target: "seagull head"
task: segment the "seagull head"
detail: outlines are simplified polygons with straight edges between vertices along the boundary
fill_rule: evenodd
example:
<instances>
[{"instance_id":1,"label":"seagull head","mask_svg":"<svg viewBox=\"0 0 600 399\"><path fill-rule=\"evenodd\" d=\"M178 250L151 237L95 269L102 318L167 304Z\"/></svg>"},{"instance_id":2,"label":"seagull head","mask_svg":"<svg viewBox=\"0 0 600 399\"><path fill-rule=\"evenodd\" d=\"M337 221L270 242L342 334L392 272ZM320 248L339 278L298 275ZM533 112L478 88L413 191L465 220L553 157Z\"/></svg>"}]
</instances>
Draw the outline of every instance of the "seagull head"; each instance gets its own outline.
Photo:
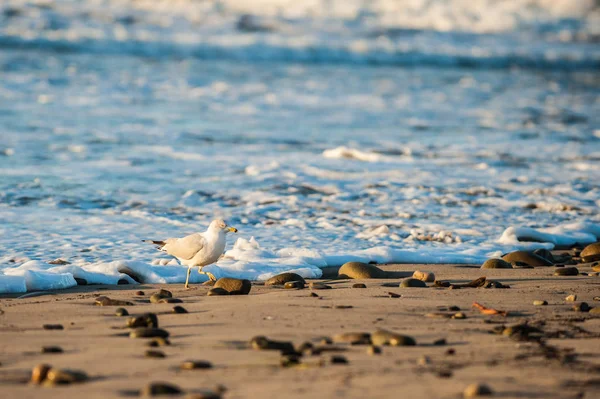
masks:
<instances>
[{"instance_id":1,"label":"seagull head","mask_svg":"<svg viewBox=\"0 0 600 399\"><path fill-rule=\"evenodd\" d=\"M226 233L230 232L237 233L238 230L235 228L227 225L227 224L224 220L220 219L216 219L211 222L211 223L208 230L217 233L222 233L220 232Z\"/></svg>"}]
</instances>

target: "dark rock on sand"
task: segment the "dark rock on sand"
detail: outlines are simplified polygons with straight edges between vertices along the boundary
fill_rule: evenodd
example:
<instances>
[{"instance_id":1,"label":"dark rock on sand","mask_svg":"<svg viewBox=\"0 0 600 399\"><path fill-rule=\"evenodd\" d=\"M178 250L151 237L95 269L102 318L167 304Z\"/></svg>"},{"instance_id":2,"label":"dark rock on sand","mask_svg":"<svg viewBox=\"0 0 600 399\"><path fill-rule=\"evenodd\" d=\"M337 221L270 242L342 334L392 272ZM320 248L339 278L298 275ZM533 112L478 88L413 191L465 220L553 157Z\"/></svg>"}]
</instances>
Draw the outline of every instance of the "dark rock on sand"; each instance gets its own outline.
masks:
<instances>
[{"instance_id":1,"label":"dark rock on sand","mask_svg":"<svg viewBox=\"0 0 600 399\"><path fill-rule=\"evenodd\" d=\"M163 298L159 300L158 303L183 303L183 301L181 299L177 298Z\"/></svg>"},{"instance_id":2,"label":"dark rock on sand","mask_svg":"<svg viewBox=\"0 0 600 399\"><path fill-rule=\"evenodd\" d=\"M117 308L115 311L115 315L118 316L122 317L123 316L128 316L129 314L127 310L127 309L120 307L122 308Z\"/></svg>"},{"instance_id":3,"label":"dark rock on sand","mask_svg":"<svg viewBox=\"0 0 600 399\"><path fill-rule=\"evenodd\" d=\"M308 295L311 297L320 298L319 295L313 292L312 292Z\"/></svg>"},{"instance_id":4,"label":"dark rock on sand","mask_svg":"<svg viewBox=\"0 0 600 399\"><path fill-rule=\"evenodd\" d=\"M265 282L265 286L279 285L283 285L288 282L298 281L304 284L306 283L303 277L295 273L283 273L272 277Z\"/></svg>"},{"instance_id":5,"label":"dark rock on sand","mask_svg":"<svg viewBox=\"0 0 600 399\"><path fill-rule=\"evenodd\" d=\"M481 396L489 396L493 395L493 391L487 385L483 384L472 384L465 388L463 395L465 399L478 397Z\"/></svg>"},{"instance_id":6,"label":"dark rock on sand","mask_svg":"<svg viewBox=\"0 0 600 399\"><path fill-rule=\"evenodd\" d=\"M151 396L174 395L180 395L184 392L180 388L175 385L167 383L161 382L154 382L149 384L142 389L140 393L141 396Z\"/></svg>"},{"instance_id":7,"label":"dark rock on sand","mask_svg":"<svg viewBox=\"0 0 600 399\"><path fill-rule=\"evenodd\" d=\"M594 262L600 260L600 242L596 242L598 243L594 243L587 246L581 251L580 256L581 257L583 262L585 263Z\"/></svg>"},{"instance_id":8,"label":"dark rock on sand","mask_svg":"<svg viewBox=\"0 0 600 399\"><path fill-rule=\"evenodd\" d=\"M427 288L427 285L423 281L413 278L408 278L406 279L405 279L401 282L400 287L407 288L407 287L420 288Z\"/></svg>"},{"instance_id":9,"label":"dark rock on sand","mask_svg":"<svg viewBox=\"0 0 600 399\"><path fill-rule=\"evenodd\" d=\"M256 336L251 339L250 343L253 348L259 350L280 350L283 354L290 353L296 353L292 343L288 341L277 341L269 339L264 336Z\"/></svg>"},{"instance_id":10,"label":"dark rock on sand","mask_svg":"<svg viewBox=\"0 0 600 399\"><path fill-rule=\"evenodd\" d=\"M251 289L251 282L245 279L225 278L221 278L215 283L214 288L221 288L227 291L231 295L248 295Z\"/></svg>"},{"instance_id":11,"label":"dark rock on sand","mask_svg":"<svg viewBox=\"0 0 600 399\"><path fill-rule=\"evenodd\" d=\"M432 272L426 271L422 271L416 270L413 274L412 278L425 282L434 282L435 280L435 274Z\"/></svg>"},{"instance_id":12,"label":"dark rock on sand","mask_svg":"<svg viewBox=\"0 0 600 399\"><path fill-rule=\"evenodd\" d=\"M371 345L371 335L368 333L363 333L351 332L349 333L344 333L333 336L333 342L338 343L348 343L352 345Z\"/></svg>"},{"instance_id":13,"label":"dark rock on sand","mask_svg":"<svg viewBox=\"0 0 600 399\"><path fill-rule=\"evenodd\" d=\"M556 276L575 276L579 274L578 268L574 267L563 267L561 268L556 268L554 272L555 277Z\"/></svg>"},{"instance_id":14,"label":"dark rock on sand","mask_svg":"<svg viewBox=\"0 0 600 399\"><path fill-rule=\"evenodd\" d=\"M210 289L207 293L207 296L214 296L229 295L229 292L222 288L218 287Z\"/></svg>"},{"instance_id":15,"label":"dark rock on sand","mask_svg":"<svg viewBox=\"0 0 600 399\"><path fill-rule=\"evenodd\" d=\"M330 359L330 363L333 364L339 364L337 365L343 364L347 364L349 363L347 359L343 356L339 355L333 355Z\"/></svg>"},{"instance_id":16,"label":"dark rock on sand","mask_svg":"<svg viewBox=\"0 0 600 399\"><path fill-rule=\"evenodd\" d=\"M534 269L534 266L531 266L523 262L517 261L513 263L512 264L512 268L515 269Z\"/></svg>"},{"instance_id":17,"label":"dark rock on sand","mask_svg":"<svg viewBox=\"0 0 600 399\"><path fill-rule=\"evenodd\" d=\"M48 372L46 378L45 382L49 382L52 385L62 385L66 384L77 383L87 381L88 377L86 373L81 371L64 369L51 368Z\"/></svg>"},{"instance_id":18,"label":"dark rock on sand","mask_svg":"<svg viewBox=\"0 0 600 399\"><path fill-rule=\"evenodd\" d=\"M400 298L401 296L402 295L393 292L389 292L387 293L390 298Z\"/></svg>"},{"instance_id":19,"label":"dark rock on sand","mask_svg":"<svg viewBox=\"0 0 600 399\"><path fill-rule=\"evenodd\" d=\"M158 328L158 319L156 314L152 313L146 313L139 316L134 317L130 317L127 321L127 327L133 328L142 327Z\"/></svg>"},{"instance_id":20,"label":"dark rock on sand","mask_svg":"<svg viewBox=\"0 0 600 399\"><path fill-rule=\"evenodd\" d=\"M144 291L138 290L140 291L136 291L135 294L135 295L139 296L143 296L145 295Z\"/></svg>"},{"instance_id":21,"label":"dark rock on sand","mask_svg":"<svg viewBox=\"0 0 600 399\"><path fill-rule=\"evenodd\" d=\"M412 346L416 345L415 339L409 336L395 333L393 332L381 329L375 330L375 332L371 334L371 340L373 345L379 345L402 346Z\"/></svg>"},{"instance_id":22,"label":"dark rock on sand","mask_svg":"<svg viewBox=\"0 0 600 399\"><path fill-rule=\"evenodd\" d=\"M284 288L287 289L302 289L306 286L305 285L303 282L299 281L289 281L284 284Z\"/></svg>"},{"instance_id":23,"label":"dark rock on sand","mask_svg":"<svg viewBox=\"0 0 600 399\"><path fill-rule=\"evenodd\" d=\"M338 278L362 279L381 278L385 278L387 275L387 273L373 265L368 264L360 262L347 262L339 269L338 274Z\"/></svg>"},{"instance_id":24,"label":"dark rock on sand","mask_svg":"<svg viewBox=\"0 0 600 399\"><path fill-rule=\"evenodd\" d=\"M160 337L157 337L147 342L146 345L152 347L168 346L170 345L170 341L168 339Z\"/></svg>"},{"instance_id":25,"label":"dark rock on sand","mask_svg":"<svg viewBox=\"0 0 600 399\"><path fill-rule=\"evenodd\" d=\"M120 300L111 299L111 298L104 296L100 296L95 299L95 305L100 306L132 306L135 305L131 302Z\"/></svg>"},{"instance_id":26,"label":"dark rock on sand","mask_svg":"<svg viewBox=\"0 0 600 399\"><path fill-rule=\"evenodd\" d=\"M552 266L553 263L542 257L532 252L524 251L514 251L503 256L502 259L510 263L518 262L522 262L528 265L537 267L538 266Z\"/></svg>"},{"instance_id":27,"label":"dark rock on sand","mask_svg":"<svg viewBox=\"0 0 600 399\"><path fill-rule=\"evenodd\" d=\"M367 286L363 283L357 283L352 285L352 288L367 288Z\"/></svg>"},{"instance_id":28,"label":"dark rock on sand","mask_svg":"<svg viewBox=\"0 0 600 399\"><path fill-rule=\"evenodd\" d=\"M31 382L35 384L40 384L45 380L49 370L51 369L51 366L47 364L38 364L32 369Z\"/></svg>"},{"instance_id":29,"label":"dark rock on sand","mask_svg":"<svg viewBox=\"0 0 600 399\"><path fill-rule=\"evenodd\" d=\"M382 353L382 351L380 347L379 346L371 345L367 348L367 353L370 355L377 355Z\"/></svg>"},{"instance_id":30,"label":"dark rock on sand","mask_svg":"<svg viewBox=\"0 0 600 399\"><path fill-rule=\"evenodd\" d=\"M545 259L554 264L555 263L555 259L551 252L551 251L548 250L543 248L540 248L535 250L534 249L533 253Z\"/></svg>"},{"instance_id":31,"label":"dark rock on sand","mask_svg":"<svg viewBox=\"0 0 600 399\"><path fill-rule=\"evenodd\" d=\"M86 279L80 278L74 277L76 278L74 278L78 286L79 285L87 285L88 283Z\"/></svg>"},{"instance_id":32,"label":"dark rock on sand","mask_svg":"<svg viewBox=\"0 0 600 399\"><path fill-rule=\"evenodd\" d=\"M582 302L578 304L572 307L574 311L583 312L588 312L592 309L591 308L586 302Z\"/></svg>"},{"instance_id":33,"label":"dark rock on sand","mask_svg":"<svg viewBox=\"0 0 600 399\"><path fill-rule=\"evenodd\" d=\"M534 300L533 303L534 306L544 306L548 305L548 302L545 300Z\"/></svg>"},{"instance_id":34,"label":"dark rock on sand","mask_svg":"<svg viewBox=\"0 0 600 399\"><path fill-rule=\"evenodd\" d=\"M184 314L189 312L184 308L185 307L180 306L176 306L173 308L173 312L179 314Z\"/></svg>"},{"instance_id":35,"label":"dark rock on sand","mask_svg":"<svg viewBox=\"0 0 600 399\"><path fill-rule=\"evenodd\" d=\"M329 285L322 283L316 282L312 282L310 283L309 284L309 288L315 290L331 289L333 288Z\"/></svg>"},{"instance_id":36,"label":"dark rock on sand","mask_svg":"<svg viewBox=\"0 0 600 399\"><path fill-rule=\"evenodd\" d=\"M44 346L46 347L42 347L42 353L63 353L63 349L61 347L57 346Z\"/></svg>"},{"instance_id":37,"label":"dark rock on sand","mask_svg":"<svg viewBox=\"0 0 600 399\"><path fill-rule=\"evenodd\" d=\"M492 259L489 259L485 261L481 267L483 269L512 269L513 267L510 263L504 260L500 259L494 259L496 258Z\"/></svg>"},{"instance_id":38,"label":"dark rock on sand","mask_svg":"<svg viewBox=\"0 0 600 399\"><path fill-rule=\"evenodd\" d=\"M209 369L213 367L211 363L207 361L193 361L189 360L191 361L186 361L181 364L180 368L184 370L205 369Z\"/></svg>"},{"instance_id":39,"label":"dark rock on sand","mask_svg":"<svg viewBox=\"0 0 600 399\"><path fill-rule=\"evenodd\" d=\"M64 329L63 325L59 324L44 324L43 327L43 329L48 330L62 330Z\"/></svg>"},{"instance_id":40,"label":"dark rock on sand","mask_svg":"<svg viewBox=\"0 0 600 399\"><path fill-rule=\"evenodd\" d=\"M165 330L159 328L145 327L139 327L133 330L132 330L130 334L130 338L154 338L156 337L167 338L170 334Z\"/></svg>"},{"instance_id":41,"label":"dark rock on sand","mask_svg":"<svg viewBox=\"0 0 600 399\"><path fill-rule=\"evenodd\" d=\"M166 356L162 351L154 350L147 350L145 353L146 358L147 357L156 358L165 358Z\"/></svg>"}]
</instances>

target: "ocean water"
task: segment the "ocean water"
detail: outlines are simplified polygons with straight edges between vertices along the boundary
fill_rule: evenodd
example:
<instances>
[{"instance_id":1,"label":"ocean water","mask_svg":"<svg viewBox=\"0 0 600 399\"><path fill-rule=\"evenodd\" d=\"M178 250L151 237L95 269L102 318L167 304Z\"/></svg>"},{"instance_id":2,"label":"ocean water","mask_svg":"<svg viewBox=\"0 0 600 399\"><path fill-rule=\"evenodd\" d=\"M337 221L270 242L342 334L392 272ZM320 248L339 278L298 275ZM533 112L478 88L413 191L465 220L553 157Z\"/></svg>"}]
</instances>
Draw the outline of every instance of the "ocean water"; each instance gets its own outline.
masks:
<instances>
[{"instance_id":1,"label":"ocean water","mask_svg":"<svg viewBox=\"0 0 600 399\"><path fill-rule=\"evenodd\" d=\"M2 2L0 17L0 293L69 287L77 276L91 283L115 283L120 280L162 283L184 282L186 269L141 240L181 236L205 229L213 218L222 217L241 231L229 239L226 257L207 269L215 275L262 279L290 269L308 277L320 277L320 268L352 259L381 262L477 263L515 248L566 247L600 239L600 10L594 1L345 1L306 1L294 6L282 1L17 1ZM61 266L46 263L59 257L72 263ZM193 283L206 277L193 273Z\"/></svg>"}]
</instances>

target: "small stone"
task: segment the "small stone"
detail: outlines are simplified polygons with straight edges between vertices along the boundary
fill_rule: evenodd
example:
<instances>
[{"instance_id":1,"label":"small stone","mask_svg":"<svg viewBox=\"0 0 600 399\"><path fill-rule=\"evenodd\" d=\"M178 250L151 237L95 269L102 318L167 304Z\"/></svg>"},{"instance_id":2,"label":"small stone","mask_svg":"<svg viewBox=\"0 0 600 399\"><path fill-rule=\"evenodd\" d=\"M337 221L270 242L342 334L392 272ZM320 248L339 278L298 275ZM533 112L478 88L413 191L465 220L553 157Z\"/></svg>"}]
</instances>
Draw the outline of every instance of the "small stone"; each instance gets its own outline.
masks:
<instances>
[{"instance_id":1,"label":"small stone","mask_svg":"<svg viewBox=\"0 0 600 399\"><path fill-rule=\"evenodd\" d=\"M218 288L214 288L210 289L207 293L207 296L216 296L229 295L229 292L222 288L216 287Z\"/></svg>"},{"instance_id":2,"label":"small stone","mask_svg":"<svg viewBox=\"0 0 600 399\"><path fill-rule=\"evenodd\" d=\"M313 292L312 292L308 295L311 297L319 298L319 295Z\"/></svg>"},{"instance_id":3,"label":"small stone","mask_svg":"<svg viewBox=\"0 0 600 399\"><path fill-rule=\"evenodd\" d=\"M589 310L589 314L600 315L600 307L594 307L596 308L592 308Z\"/></svg>"},{"instance_id":4,"label":"small stone","mask_svg":"<svg viewBox=\"0 0 600 399\"><path fill-rule=\"evenodd\" d=\"M66 265L71 263L63 259L59 258L56 259L52 260L48 262L48 264L57 265Z\"/></svg>"},{"instance_id":5,"label":"small stone","mask_svg":"<svg viewBox=\"0 0 600 399\"><path fill-rule=\"evenodd\" d=\"M265 286L280 285L284 285L288 282L298 281L302 283L302 285L307 284L303 277L295 273L287 272L288 273L283 273L270 278L265 282Z\"/></svg>"},{"instance_id":6,"label":"small stone","mask_svg":"<svg viewBox=\"0 0 600 399\"><path fill-rule=\"evenodd\" d=\"M171 291L164 289L160 289L158 293L161 296L165 298L172 298L173 296Z\"/></svg>"},{"instance_id":7,"label":"small stone","mask_svg":"<svg viewBox=\"0 0 600 399\"><path fill-rule=\"evenodd\" d=\"M63 353L63 349L61 347L57 346L44 346L46 347L42 347L42 353Z\"/></svg>"},{"instance_id":8,"label":"small stone","mask_svg":"<svg viewBox=\"0 0 600 399\"><path fill-rule=\"evenodd\" d=\"M87 285L88 283L86 279L80 278L74 277L76 278L74 278L77 284L77 285L84 286L82 285Z\"/></svg>"},{"instance_id":9,"label":"small stone","mask_svg":"<svg viewBox=\"0 0 600 399\"><path fill-rule=\"evenodd\" d=\"M303 282L299 281L291 281L285 283L284 286L285 289L303 289L305 285Z\"/></svg>"},{"instance_id":10,"label":"small stone","mask_svg":"<svg viewBox=\"0 0 600 399\"><path fill-rule=\"evenodd\" d=\"M583 312L589 312L591 308L586 302L582 302L578 304L572 307L574 311Z\"/></svg>"},{"instance_id":11,"label":"small stone","mask_svg":"<svg viewBox=\"0 0 600 399\"><path fill-rule=\"evenodd\" d=\"M87 374L81 371L64 369L51 368L48 372L45 380L49 382L53 385L59 385L75 383L83 382L87 380L88 378Z\"/></svg>"},{"instance_id":12,"label":"small stone","mask_svg":"<svg viewBox=\"0 0 600 399\"><path fill-rule=\"evenodd\" d=\"M253 348L257 350L280 350L283 354L292 353L296 353L292 343L288 341L279 341L271 340L264 336L256 336L251 339L250 343Z\"/></svg>"},{"instance_id":13,"label":"small stone","mask_svg":"<svg viewBox=\"0 0 600 399\"><path fill-rule=\"evenodd\" d=\"M600 265L594 265L593 267L592 265L592 270L595 272L600 272Z\"/></svg>"},{"instance_id":14,"label":"small stone","mask_svg":"<svg viewBox=\"0 0 600 399\"><path fill-rule=\"evenodd\" d=\"M158 337L147 342L146 345L152 347L168 346L170 345L170 341L166 338Z\"/></svg>"},{"instance_id":15,"label":"small stone","mask_svg":"<svg viewBox=\"0 0 600 399\"><path fill-rule=\"evenodd\" d=\"M309 289L319 290L328 289L332 289L332 287L326 284L317 282L313 282L309 283Z\"/></svg>"},{"instance_id":16,"label":"small stone","mask_svg":"<svg viewBox=\"0 0 600 399\"><path fill-rule=\"evenodd\" d=\"M322 337L319 342L322 345L329 345L333 344L333 339L328 337Z\"/></svg>"},{"instance_id":17,"label":"small stone","mask_svg":"<svg viewBox=\"0 0 600 399\"><path fill-rule=\"evenodd\" d=\"M105 296L100 296L95 299L95 305L98 306L132 306L135 305L131 302L119 300L115 300Z\"/></svg>"},{"instance_id":18,"label":"small stone","mask_svg":"<svg viewBox=\"0 0 600 399\"><path fill-rule=\"evenodd\" d=\"M129 315L128 311L124 308L120 307L122 308L117 308L115 311L115 315L118 316L122 317L123 316L127 316Z\"/></svg>"},{"instance_id":19,"label":"small stone","mask_svg":"<svg viewBox=\"0 0 600 399\"><path fill-rule=\"evenodd\" d=\"M412 346L416 345L416 341L412 337L404 335L381 329L377 329L374 333L371 334L371 341L373 345L379 345L402 346Z\"/></svg>"},{"instance_id":20,"label":"small stone","mask_svg":"<svg viewBox=\"0 0 600 399\"><path fill-rule=\"evenodd\" d=\"M130 332L130 338L152 338L159 337L166 338L170 335L167 331L159 328L144 327L140 327L135 329Z\"/></svg>"},{"instance_id":21,"label":"small stone","mask_svg":"<svg viewBox=\"0 0 600 399\"><path fill-rule=\"evenodd\" d=\"M177 298L162 298L157 302L160 303L183 303L183 301L181 299Z\"/></svg>"},{"instance_id":22,"label":"small stone","mask_svg":"<svg viewBox=\"0 0 600 399\"><path fill-rule=\"evenodd\" d=\"M185 307L180 306L176 306L173 308L173 312L179 314L184 314L189 312L184 308Z\"/></svg>"},{"instance_id":23,"label":"small stone","mask_svg":"<svg viewBox=\"0 0 600 399\"><path fill-rule=\"evenodd\" d=\"M347 364L349 363L347 359L343 356L339 355L335 355L330 358L330 363L333 364Z\"/></svg>"},{"instance_id":24,"label":"small stone","mask_svg":"<svg viewBox=\"0 0 600 399\"><path fill-rule=\"evenodd\" d=\"M407 288L407 287L416 288L427 288L427 285L423 281L415 279L416 278L409 278L405 279L401 282L400 287Z\"/></svg>"},{"instance_id":25,"label":"small stone","mask_svg":"<svg viewBox=\"0 0 600 399\"><path fill-rule=\"evenodd\" d=\"M213 367L211 363L207 361L193 361L189 360L184 362L180 365L180 368L184 370L205 369L209 369Z\"/></svg>"},{"instance_id":26,"label":"small stone","mask_svg":"<svg viewBox=\"0 0 600 399\"><path fill-rule=\"evenodd\" d=\"M577 295L572 294L572 295L567 296L565 299L566 301L573 302L577 300Z\"/></svg>"},{"instance_id":27,"label":"small stone","mask_svg":"<svg viewBox=\"0 0 600 399\"><path fill-rule=\"evenodd\" d=\"M179 395L184 392L178 387L174 385L168 383L160 382L153 382L144 387L140 392L141 396L150 396L173 395Z\"/></svg>"},{"instance_id":28,"label":"small stone","mask_svg":"<svg viewBox=\"0 0 600 399\"><path fill-rule=\"evenodd\" d=\"M587 246L581 251L580 255L581 259L582 257L583 263L589 263L593 262L598 261L600 260L600 242L596 242Z\"/></svg>"},{"instance_id":29,"label":"small stone","mask_svg":"<svg viewBox=\"0 0 600 399\"><path fill-rule=\"evenodd\" d=\"M38 364L32 369L31 382L35 384L40 384L45 380L49 370L51 369L51 366L47 364Z\"/></svg>"},{"instance_id":30,"label":"small stone","mask_svg":"<svg viewBox=\"0 0 600 399\"><path fill-rule=\"evenodd\" d=\"M574 267L563 267L561 268L555 268L554 275L557 276L575 276L579 274L578 268Z\"/></svg>"},{"instance_id":31,"label":"small stone","mask_svg":"<svg viewBox=\"0 0 600 399\"><path fill-rule=\"evenodd\" d=\"M249 280L245 279L225 278L221 278L215 283L214 288L221 288L227 291L231 295L248 295L251 289L251 283Z\"/></svg>"},{"instance_id":32,"label":"small stone","mask_svg":"<svg viewBox=\"0 0 600 399\"><path fill-rule=\"evenodd\" d=\"M456 312L452 317L452 319L465 319L468 317L462 312Z\"/></svg>"},{"instance_id":33,"label":"small stone","mask_svg":"<svg viewBox=\"0 0 600 399\"><path fill-rule=\"evenodd\" d=\"M481 267L483 269L510 269L514 267L508 262L504 260L500 259L494 259L489 259L485 261Z\"/></svg>"},{"instance_id":34,"label":"small stone","mask_svg":"<svg viewBox=\"0 0 600 399\"><path fill-rule=\"evenodd\" d=\"M63 325L59 324L44 324L43 327L43 329L48 330L62 330L64 329Z\"/></svg>"},{"instance_id":35,"label":"small stone","mask_svg":"<svg viewBox=\"0 0 600 399\"><path fill-rule=\"evenodd\" d=\"M593 300L596 301L600 301L600 296L597 296L593 297Z\"/></svg>"},{"instance_id":36,"label":"small stone","mask_svg":"<svg viewBox=\"0 0 600 399\"><path fill-rule=\"evenodd\" d=\"M446 350L445 354L451 356L455 355L456 354L456 350L454 348L450 348Z\"/></svg>"},{"instance_id":37,"label":"small stone","mask_svg":"<svg viewBox=\"0 0 600 399\"><path fill-rule=\"evenodd\" d=\"M139 316L134 317L130 317L127 321L127 327L132 328L143 327L147 327L158 328L158 319L156 314L152 313L146 313Z\"/></svg>"},{"instance_id":38,"label":"small stone","mask_svg":"<svg viewBox=\"0 0 600 399\"><path fill-rule=\"evenodd\" d=\"M135 295L140 296L144 296L145 294L145 292L140 290L138 291L137 292L136 290Z\"/></svg>"},{"instance_id":39,"label":"small stone","mask_svg":"<svg viewBox=\"0 0 600 399\"><path fill-rule=\"evenodd\" d=\"M482 396L489 396L493 395L493 392L487 385L483 384L471 384L464 389L463 396L465 398L472 398Z\"/></svg>"},{"instance_id":40,"label":"small stone","mask_svg":"<svg viewBox=\"0 0 600 399\"><path fill-rule=\"evenodd\" d=\"M333 342L338 343L348 343L354 345L367 345L371 344L371 335L368 333L356 333L350 332L352 333L344 333L333 336Z\"/></svg>"},{"instance_id":41,"label":"small stone","mask_svg":"<svg viewBox=\"0 0 600 399\"><path fill-rule=\"evenodd\" d=\"M352 285L352 288L367 288L367 286L363 283L357 283Z\"/></svg>"},{"instance_id":42,"label":"small stone","mask_svg":"<svg viewBox=\"0 0 600 399\"><path fill-rule=\"evenodd\" d=\"M300 364L301 356L297 354L286 354L281 356L280 361L280 365L283 367L291 367L296 366Z\"/></svg>"},{"instance_id":43,"label":"small stone","mask_svg":"<svg viewBox=\"0 0 600 399\"><path fill-rule=\"evenodd\" d=\"M367 349L367 353L370 355L377 355L382 353L382 351L380 347L375 345L370 345Z\"/></svg>"},{"instance_id":44,"label":"small stone","mask_svg":"<svg viewBox=\"0 0 600 399\"><path fill-rule=\"evenodd\" d=\"M386 272L372 265L360 262L346 262L338 271L338 278L353 279L361 279L384 278L388 275Z\"/></svg>"},{"instance_id":45,"label":"small stone","mask_svg":"<svg viewBox=\"0 0 600 399\"><path fill-rule=\"evenodd\" d=\"M444 338L434 341L433 344L435 346L443 346L447 345L447 340Z\"/></svg>"},{"instance_id":46,"label":"small stone","mask_svg":"<svg viewBox=\"0 0 600 399\"><path fill-rule=\"evenodd\" d=\"M393 292L389 292L387 293L390 298L400 298L401 296L402 295Z\"/></svg>"},{"instance_id":47,"label":"small stone","mask_svg":"<svg viewBox=\"0 0 600 399\"><path fill-rule=\"evenodd\" d=\"M533 303L534 306L543 306L548 305L548 302L545 300L534 300Z\"/></svg>"},{"instance_id":48,"label":"small stone","mask_svg":"<svg viewBox=\"0 0 600 399\"><path fill-rule=\"evenodd\" d=\"M502 259L512 264L513 263L518 261L534 267L541 266L552 266L553 263L542 257L532 252L524 251L514 251L503 256Z\"/></svg>"},{"instance_id":49,"label":"small stone","mask_svg":"<svg viewBox=\"0 0 600 399\"><path fill-rule=\"evenodd\" d=\"M400 284L399 282L388 282L386 283L382 283L381 286L384 287L388 287L397 288L401 285Z\"/></svg>"},{"instance_id":50,"label":"small stone","mask_svg":"<svg viewBox=\"0 0 600 399\"><path fill-rule=\"evenodd\" d=\"M147 350L145 353L146 358L147 357L156 358L165 358L166 356L162 351L154 350Z\"/></svg>"},{"instance_id":51,"label":"small stone","mask_svg":"<svg viewBox=\"0 0 600 399\"><path fill-rule=\"evenodd\" d=\"M425 282L434 282L435 280L435 276L433 272L426 271L422 271L416 270L413 274L412 278Z\"/></svg>"}]
</instances>

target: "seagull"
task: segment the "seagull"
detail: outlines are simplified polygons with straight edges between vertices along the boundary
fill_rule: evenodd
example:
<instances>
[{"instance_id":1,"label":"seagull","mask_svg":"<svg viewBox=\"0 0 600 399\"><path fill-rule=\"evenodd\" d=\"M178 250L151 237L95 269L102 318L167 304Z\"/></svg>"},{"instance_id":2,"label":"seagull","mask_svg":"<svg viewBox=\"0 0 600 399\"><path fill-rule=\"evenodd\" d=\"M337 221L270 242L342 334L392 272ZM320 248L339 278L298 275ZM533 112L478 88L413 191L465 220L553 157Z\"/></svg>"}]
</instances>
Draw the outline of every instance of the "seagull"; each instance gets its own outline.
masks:
<instances>
[{"instance_id":1,"label":"seagull","mask_svg":"<svg viewBox=\"0 0 600 399\"><path fill-rule=\"evenodd\" d=\"M188 266L185 288L189 289L188 283L190 274L192 268L197 266L199 274L206 274L212 282L217 280L212 273L202 271L203 266L206 266L216 262L224 252L226 244L226 234L230 232L237 233L238 229L228 226L224 220L218 219L214 219L210 224L207 230L201 233L196 233L180 238L169 238L161 241L151 240L144 240L142 241L157 245L157 249L167 253L177 258L182 265Z\"/></svg>"}]
</instances>

